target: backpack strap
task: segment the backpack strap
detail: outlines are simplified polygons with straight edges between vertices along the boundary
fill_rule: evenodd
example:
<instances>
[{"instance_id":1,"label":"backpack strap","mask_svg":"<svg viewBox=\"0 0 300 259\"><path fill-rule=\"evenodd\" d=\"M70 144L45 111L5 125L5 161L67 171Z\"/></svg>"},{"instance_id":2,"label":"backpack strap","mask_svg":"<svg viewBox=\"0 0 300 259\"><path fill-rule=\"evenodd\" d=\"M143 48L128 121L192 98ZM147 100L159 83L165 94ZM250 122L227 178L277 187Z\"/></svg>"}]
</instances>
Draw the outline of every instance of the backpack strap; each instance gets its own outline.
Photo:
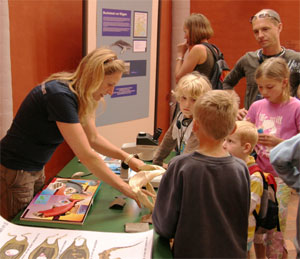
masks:
<instances>
[{"instance_id":1,"label":"backpack strap","mask_svg":"<svg viewBox=\"0 0 300 259\"><path fill-rule=\"evenodd\" d=\"M266 178L261 168L255 163L256 164L254 164L249 167L248 168L248 169L250 173L250 175L251 175L256 172L259 172L262 178L263 182L263 188L266 189L268 188L268 183Z\"/></svg>"},{"instance_id":2,"label":"backpack strap","mask_svg":"<svg viewBox=\"0 0 300 259\"><path fill-rule=\"evenodd\" d=\"M265 173L265 176L268 183L270 185L273 187L274 185L274 188L273 188L276 193L277 189L277 185L276 181L274 177L271 173Z\"/></svg>"},{"instance_id":3,"label":"backpack strap","mask_svg":"<svg viewBox=\"0 0 300 259\"><path fill-rule=\"evenodd\" d=\"M260 172L262 176L263 180L264 180L270 185L273 187L274 185L274 188L273 188L276 193L277 189L277 184L274 177L271 173L264 173L262 169L257 165L259 164L253 163L248 168L250 175L251 175L256 172Z\"/></svg>"},{"instance_id":4,"label":"backpack strap","mask_svg":"<svg viewBox=\"0 0 300 259\"><path fill-rule=\"evenodd\" d=\"M263 173L262 169L257 165L259 164L253 163L252 165L248 166L248 169L251 176L253 173L258 172ZM262 176L264 180L264 178L266 177Z\"/></svg>"},{"instance_id":5,"label":"backpack strap","mask_svg":"<svg viewBox=\"0 0 300 259\"><path fill-rule=\"evenodd\" d=\"M202 44L208 48L212 53L216 62L218 60L221 58L223 59L223 55L217 46L213 44L205 42L200 43Z\"/></svg>"}]
</instances>

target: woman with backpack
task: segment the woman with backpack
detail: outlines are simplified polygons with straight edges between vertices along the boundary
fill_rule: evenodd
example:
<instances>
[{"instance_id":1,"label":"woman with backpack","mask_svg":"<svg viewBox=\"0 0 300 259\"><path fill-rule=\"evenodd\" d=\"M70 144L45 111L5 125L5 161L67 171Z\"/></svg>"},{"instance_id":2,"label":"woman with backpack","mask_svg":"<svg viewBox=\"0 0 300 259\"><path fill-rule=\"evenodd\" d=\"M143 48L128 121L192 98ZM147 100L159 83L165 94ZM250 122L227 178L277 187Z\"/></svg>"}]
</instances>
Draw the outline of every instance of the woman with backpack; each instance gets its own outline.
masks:
<instances>
[{"instance_id":1,"label":"woman with backpack","mask_svg":"<svg viewBox=\"0 0 300 259\"><path fill-rule=\"evenodd\" d=\"M212 28L209 20L203 14L195 13L185 19L183 28L184 32L184 37L185 41L177 45L177 54L175 70L176 84L182 76L193 71L197 71L202 74L206 75L211 80L214 70L215 60L219 54L221 54L217 48L207 41L213 36L214 32ZM213 84L213 89L217 88ZM213 56L216 54L216 58Z\"/></svg>"}]
</instances>

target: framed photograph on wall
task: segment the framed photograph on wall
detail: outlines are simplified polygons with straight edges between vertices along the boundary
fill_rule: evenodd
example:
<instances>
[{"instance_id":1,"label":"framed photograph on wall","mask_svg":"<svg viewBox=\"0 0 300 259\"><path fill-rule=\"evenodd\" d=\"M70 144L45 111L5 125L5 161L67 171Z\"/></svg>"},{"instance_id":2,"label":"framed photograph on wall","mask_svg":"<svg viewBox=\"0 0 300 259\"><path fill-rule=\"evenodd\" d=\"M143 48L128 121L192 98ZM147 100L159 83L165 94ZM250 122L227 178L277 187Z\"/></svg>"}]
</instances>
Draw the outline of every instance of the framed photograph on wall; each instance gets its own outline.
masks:
<instances>
[{"instance_id":1,"label":"framed photograph on wall","mask_svg":"<svg viewBox=\"0 0 300 259\"><path fill-rule=\"evenodd\" d=\"M133 37L137 38L146 37L147 37L147 28L148 16L148 12L136 11L134 11L134 22Z\"/></svg>"}]
</instances>

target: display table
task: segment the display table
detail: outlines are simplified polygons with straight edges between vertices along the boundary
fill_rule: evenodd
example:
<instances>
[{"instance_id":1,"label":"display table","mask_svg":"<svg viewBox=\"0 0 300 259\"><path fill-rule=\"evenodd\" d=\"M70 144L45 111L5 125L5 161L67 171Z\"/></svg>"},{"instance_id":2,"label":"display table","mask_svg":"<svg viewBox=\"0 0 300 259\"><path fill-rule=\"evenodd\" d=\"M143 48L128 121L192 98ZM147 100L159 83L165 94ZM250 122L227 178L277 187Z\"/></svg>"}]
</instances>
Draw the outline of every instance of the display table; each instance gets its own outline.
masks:
<instances>
[{"instance_id":1,"label":"display table","mask_svg":"<svg viewBox=\"0 0 300 259\"><path fill-rule=\"evenodd\" d=\"M150 213L149 210L145 208L139 208L134 200L126 197L126 204L123 209L110 209L109 206L112 201L118 196L122 196L122 194L107 184L102 182L100 189L94 200L94 202L83 225L74 225L70 224L22 221L18 218L20 218L21 213L16 216L12 223L23 225L32 226L56 228L72 229L107 232L119 232L124 233L124 227L125 223L134 222L140 222L142 216ZM171 258L172 256L169 245L169 241L161 237L155 233L153 243L153 251L152 258ZM75 172L79 171L88 173L89 172L84 165L82 165L75 156L59 173L56 177L70 177ZM97 179L92 175L84 178L91 179ZM153 228L151 224L149 228Z\"/></svg>"}]
</instances>

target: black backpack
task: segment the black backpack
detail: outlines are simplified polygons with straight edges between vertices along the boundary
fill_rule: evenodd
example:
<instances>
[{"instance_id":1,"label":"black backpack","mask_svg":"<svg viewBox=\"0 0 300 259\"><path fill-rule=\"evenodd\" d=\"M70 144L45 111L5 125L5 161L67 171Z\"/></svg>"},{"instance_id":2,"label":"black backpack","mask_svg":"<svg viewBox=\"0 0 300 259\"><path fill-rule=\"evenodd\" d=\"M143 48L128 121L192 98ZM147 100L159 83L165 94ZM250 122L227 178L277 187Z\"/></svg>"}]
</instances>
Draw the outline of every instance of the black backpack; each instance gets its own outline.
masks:
<instances>
[{"instance_id":1,"label":"black backpack","mask_svg":"<svg viewBox=\"0 0 300 259\"><path fill-rule=\"evenodd\" d=\"M255 163L248 167L250 175L256 172L260 173L263 180L263 193L261 199L261 204L259 214L256 213L256 210L253 211L253 214L256 220L256 228L255 232L259 234L265 233L269 230L274 229L272 228L277 228L277 231L280 231L279 214L279 207L276 195L277 185L274 176L270 173L264 173L256 163Z\"/></svg>"},{"instance_id":2,"label":"black backpack","mask_svg":"<svg viewBox=\"0 0 300 259\"><path fill-rule=\"evenodd\" d=\"M223 89L223 81L226 76L230 71L230 70L225 60L224 61L224 56L222 52L220 51L218 47L213 44L202 42L202 44L206 46L212 53L214 57L215 61L214 67L213 68L213 72L210 79L211 84L213 89Z\"/></svg>"}]
</instances>

